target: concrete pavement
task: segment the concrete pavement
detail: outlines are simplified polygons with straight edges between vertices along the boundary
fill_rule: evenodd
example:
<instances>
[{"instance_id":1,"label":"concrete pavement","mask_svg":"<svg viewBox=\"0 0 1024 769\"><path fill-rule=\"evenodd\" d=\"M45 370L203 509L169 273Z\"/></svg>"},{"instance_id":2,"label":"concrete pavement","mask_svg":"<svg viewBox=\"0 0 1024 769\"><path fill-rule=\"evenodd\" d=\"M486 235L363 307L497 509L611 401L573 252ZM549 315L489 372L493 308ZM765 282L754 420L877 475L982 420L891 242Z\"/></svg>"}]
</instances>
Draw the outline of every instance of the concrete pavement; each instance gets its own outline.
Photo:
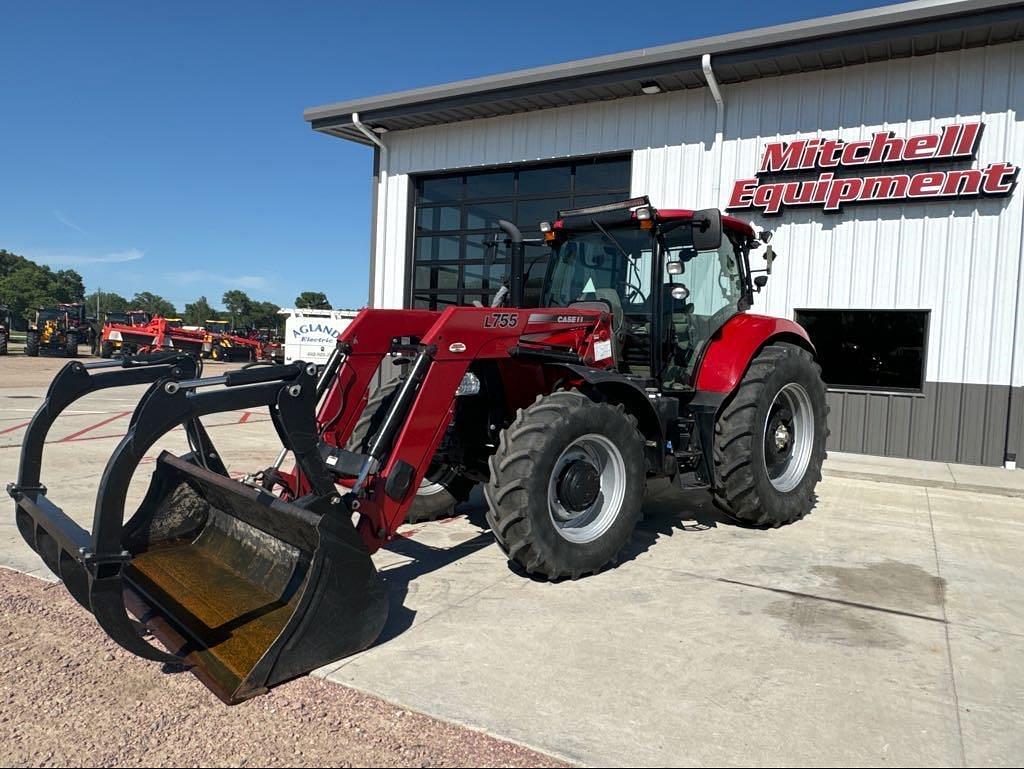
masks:
<instances>
[{"instance_id":1,"label":"concrete pavement","mask_svg":"<svg viewBox=\"0 0 1024 769\"><path fill-rule=\"evenodd\" d=\"M819 489L819 505L805 521L772 532L742 528L717 517L704 495L683 496L662 485L651 488L643 521L621 566L579 581L549 584L524 577L509 567L483 524L479 496L450 521L406 527L404 537L375 557L391 590L392 614L382 638L370 650L324 668L317 674L442 718L452 719L578 762L596 765L964 765L1018 765L1024 753L1024 602L1018 580L1024 557L1024 503L1019 497L942 487L945 477L919 479L919 485L884 483L828 472ZM59 423L45 457L44 479L58 503L80 522L89 523L99 472L123 431L138 393L127 389L88 397ZM210 419L210 431L234 473L271 462L278 446L265 414L237 412ZM0 479L14 478L22 426L41 399L41 388L0 382ZM0 564L31 571L42 567L7 517L0 517ZM132 488L132 501L140 500L150 472L143 466ZM173 436L167 449L184 450L182 436Z\"/></svg>"},{"instance_id":2,"label":"concrete pavement","mask_svg":"<svg viewBox=\"0 0 1024 769\"><path fill-rule=\"evenodd\" d=\"M1003 468L874 456L835 452L830 452L823 473L836 477L912 485L1018 497L1024 497L1024 468L1009 470Z\"/></svg>"}]
</instances>

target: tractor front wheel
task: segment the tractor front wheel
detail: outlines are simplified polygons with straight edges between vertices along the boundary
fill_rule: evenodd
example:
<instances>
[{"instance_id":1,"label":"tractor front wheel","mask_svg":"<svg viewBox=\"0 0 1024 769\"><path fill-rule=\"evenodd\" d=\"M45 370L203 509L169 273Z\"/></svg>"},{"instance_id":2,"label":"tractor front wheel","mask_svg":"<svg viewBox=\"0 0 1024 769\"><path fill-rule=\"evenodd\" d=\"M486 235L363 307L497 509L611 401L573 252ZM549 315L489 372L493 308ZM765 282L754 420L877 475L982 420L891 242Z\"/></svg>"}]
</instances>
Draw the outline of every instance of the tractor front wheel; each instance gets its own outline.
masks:
<instances>
[{"instance_id":1,"label":"tractor front wheel","mask_svg":"<svg viewBox=\"0 0 1024 769\"><path fill-rule=\"evenodd\" d=\"M457 473L448 465L432 462L407 513L406 520L409 524L433 520L454 515L456 505L469 497L475 483ZM400 381L396 380L384 385L371 395L346 445L347 450L365 454L369 442L379 429L397 392Z\"/></svg>"},{"instance_id":2,"label":"tractor front wheel","mask_svg":"<svg viewBox=\"0 0 1024 769\"><path fill-rule=\"evenodd\" d=\"M497 540L508 555L530 573L552 579L564 577L578 578L612 564L629 540L639 519L645 491L644 440L633 419L619 406L593 401L574 389L541 396L528 407L519 411L514 422L503 431L497 452L490 458L490 478L485 490L489 509L486 515Z\"/></svg>"},{"instance_id":3,"label":"tractor front wheel","mask_svg":"<svg viewBox=\"0 0 1024 769\"><path fill-rule=\"evenodd\" d=\"M68 332L65 337L66 351L67 358L75 358L78 354L78 336L76 332Z\"/></svg>"},{"instance_id":4,"label":"tractor front wheel","mask_svg":"<svg viewBox=\"0 0 1024 769\"><path fill-rule=\"evenodd\" d=\"M39 355L40 341L38 332L29 331L26 336L24 351L27 356L36 357Z\"/></svg>"},{"instance_id":5,"label":"tractor front wheel","mask_svg":"<svg viewBox=\"0 0 1024 769\"><path fill-rule=\"evenodd\" d=\"M100 347L100 357L108 359L112 357L113 353L113 343L109 341L102 341Z\"/></svg>"},{"instance_id":6,"label":"tractor front wheel","mask_svg":"<svg viewBox=\"0 0 1024 769\"><path fill-rule=\"evenodd\" d=\"M809 513L815 502L815 486L821 478L821 467L826 454L827 420L826 390L818 366L810 352L794 345L779 343L764 348L753 360L731 401L725 406L715 425L714 449L714 499L717 506L730 517L751 525L777 527L797 520Z\"/></svg>"}]
</instances>

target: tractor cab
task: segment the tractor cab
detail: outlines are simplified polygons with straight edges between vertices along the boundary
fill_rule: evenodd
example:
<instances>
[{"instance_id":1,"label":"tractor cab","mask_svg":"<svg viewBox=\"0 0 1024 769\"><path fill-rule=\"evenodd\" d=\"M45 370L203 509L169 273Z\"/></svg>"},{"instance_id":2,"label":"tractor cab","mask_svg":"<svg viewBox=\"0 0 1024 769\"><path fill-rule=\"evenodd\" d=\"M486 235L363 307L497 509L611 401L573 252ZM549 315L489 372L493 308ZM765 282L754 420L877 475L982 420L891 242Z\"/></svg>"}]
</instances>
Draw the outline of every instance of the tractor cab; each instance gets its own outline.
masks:
<instances>
[{"instance_id":1,"label":"tractor cab","mask_svg":"<svg viewBox=\"0 0 1024 769\"><path fill-rule=\"evenodd\" d=\"M645 197L608 205L560 212L556 221L540 225L551 251L541 293L541 306L602 308L611 312L614 356L619 372L665 390L691 390L702 350L729 319L751 307L753 291L763 285L763 281L752 282L749 261L750 249L760 243L750 225L712 209L703 211L654 209Z\"/></svg>"}]
</instances>

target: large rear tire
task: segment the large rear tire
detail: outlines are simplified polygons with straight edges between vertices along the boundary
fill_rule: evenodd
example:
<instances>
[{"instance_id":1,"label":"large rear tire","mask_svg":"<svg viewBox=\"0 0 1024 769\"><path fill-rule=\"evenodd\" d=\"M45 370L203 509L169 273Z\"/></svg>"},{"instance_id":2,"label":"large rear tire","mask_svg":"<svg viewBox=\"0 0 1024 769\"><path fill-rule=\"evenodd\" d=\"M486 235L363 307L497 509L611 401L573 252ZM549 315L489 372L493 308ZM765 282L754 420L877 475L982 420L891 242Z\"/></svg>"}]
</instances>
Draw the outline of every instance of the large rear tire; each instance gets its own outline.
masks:
<instances>
[{"instance_id":1,"label":"large rear tire","mask_svg":"<svg viewBox=\"0 0 1024 769\"><path fill-rule=\"evenodd\" d=\"M448 465L431 464L406 517L408 524L434 520L454 515L456 505L467 499L475 484L454 472ZM346 445L347 450L363 453L367 450L369 440L378 430L396 393L400 381L395 380L384 385L371 395Z\"/></svg>"},{"instance_id":2,"label":"large rear tire","mask_svg":"<svg viewBox=\"0 0 1024 769\"><path fill-rule=\"evenodd\" d=\"M4 333L0 333L0 355L4 356L8 354L8 336Z\"/></svg>"},{"instance_id":3,"label":"large rear tire","mask_svg":"<svg viewBox=\"0 0 1024 769\"><path fill-rule=\"evenodd\" d=\"M27 356L33 357L37 357L39 353L40 342L38 332L33 332L31 331L26 334L26 338L24 351Z\"/></svg>"},{"instance_id":4,"label":"large rear tire","mask_svg":"<svg viewBox=\"0 0 1024 769\"><path fill-rule=\"evenodd\" d=\"M714 443L715 503L724 512L740 522L760 526L777 527L800 519L810 512L815 502L815 488L821 477L821 467L826 455L827 413L826 393L819 366L808 351L791 344L779 343L764 348L753 360L733 397L716 421Z\"/></svg>"},{"instance_id":5,"label":"large rear tire","mask_svg":"<svg viewBox=\"0 0 1024 769\"><path fill-rule=\"evenodd\" d=\"M620 406L594 402L574 389L541 396L528 407L519 411L514 422L502 432L499 448L490 460L490 479L484 490L489 508L487 516L498 543L511 559L531 573L553 579L564 577L579 578L615 562L640 519L646 479L643 454L644 440L634 421Z\"/></svg>"},{"instance_id":6,"label":"large rear tire","mask_svg":"<svg viewBox=\"0 0 1024 769\"><path fill-rule=\"evenodd\" d=\"M78 356L78 343L79 345L78 334L75 332L71 331L66 334L65 341L65 350L67 357L74 358Z\"/></svg>"}]
</instances>

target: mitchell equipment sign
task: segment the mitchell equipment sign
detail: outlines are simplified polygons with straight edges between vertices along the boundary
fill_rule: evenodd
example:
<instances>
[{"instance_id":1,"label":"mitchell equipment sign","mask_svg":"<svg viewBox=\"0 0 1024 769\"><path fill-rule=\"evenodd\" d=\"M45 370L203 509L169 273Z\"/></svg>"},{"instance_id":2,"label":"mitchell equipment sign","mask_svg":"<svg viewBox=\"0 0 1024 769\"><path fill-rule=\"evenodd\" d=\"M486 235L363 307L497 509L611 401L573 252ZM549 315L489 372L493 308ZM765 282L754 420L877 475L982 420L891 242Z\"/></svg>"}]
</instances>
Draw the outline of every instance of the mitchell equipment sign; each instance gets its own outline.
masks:
<instances>
[{"instance_id":1,"label":"mitchell equipment sign","mask_svg":"<svg viewBox=\"0 0 1024 769\"><path fill-rule=\"evenodd\" d=\"M948 125L939 132L899 138L890 131L875 132L870 139L859 141L817 138L771 143L765 146L758 175L820 171L816 179L796 181L762 181L756 177L736 181L726 210L761 209L765 215L779 214L786 206L821 206L825 212L838 212L844 204L880 202L922 201L938 199L1009 195L1013 190L1020 168L1007 162L992 163L983 169L928 170L917 173L881 173L884 167L929 161L968 161L974 159L984 124L974 122ZM880 170L874 175L857 176L837 175L836 171L874 166Z\"/></svg>"}]
</instances>

